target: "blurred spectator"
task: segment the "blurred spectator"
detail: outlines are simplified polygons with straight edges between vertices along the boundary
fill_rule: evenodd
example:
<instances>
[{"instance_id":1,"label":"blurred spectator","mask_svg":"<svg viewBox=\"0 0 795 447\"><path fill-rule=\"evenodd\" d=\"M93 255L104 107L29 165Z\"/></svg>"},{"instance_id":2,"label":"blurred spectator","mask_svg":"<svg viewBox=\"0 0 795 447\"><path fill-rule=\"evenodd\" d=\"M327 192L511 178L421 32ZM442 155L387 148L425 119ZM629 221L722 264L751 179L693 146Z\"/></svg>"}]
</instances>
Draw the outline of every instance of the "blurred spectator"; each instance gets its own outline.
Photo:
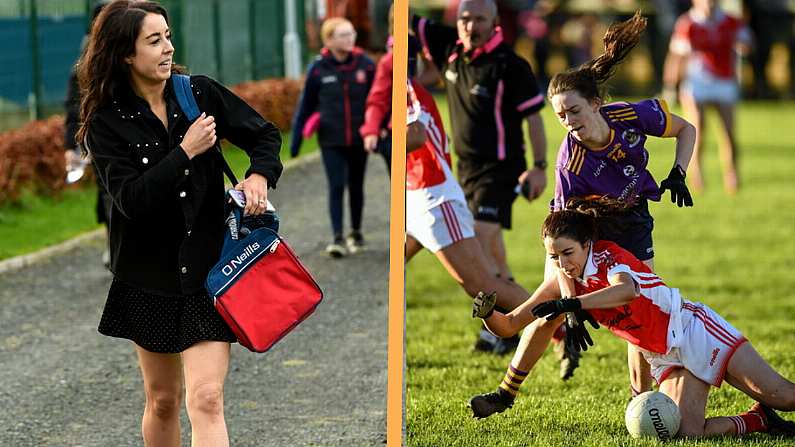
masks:
<instances>
[{"instance_id":1,"label":"blurred spectator","mask_svg":"<svg viewBox=\"0 0 795 447\"><path fill-rule=\"evenodd\" d=\"M774 43L781 42L788 46L789 58L789 97L795 97L795 25L793 18L795 2L788 0L744 0L744 4L749 16L749 25L755 37L755 46L750 58L752 64L754 76L754 82L752 95L757 98L771 98L775 96L768 82L766 68L770 58L771 49Z\"/></svg>"},{"instance_id":2,"label":"blurred spectator","mask_svg":"<svg viewBox=\"0 0 795 447\"><path fill-rule=\"evenodd\" d=\"M64 141L66 166L68 170L81 163L82 144L74 139L79 127L79 111L81 99L75 66L72 70L68 81L67 94L65 102L65 130ZM105 227L106 239L109 243L108 230L108 207L112 205L112 202L99 182L99 177L95 176L97 184L96 216L97 222ZM85 36L81 45L81 51L85 46L88 35L95 19L108 2L101 2L93 6ZM102 255L102 263L108 269L110 261L109 251L106 247Z\"/></svg>"},{"instance_id":3,"label":"blurred spectator","mask_svg":"<svg viewBox=\"0 0 795 447\"><path fill-rule=\"evenodd\" d=\"M691 0L652 0L654 8L654 13L647 16L649 23L649 28L646 34L648 42L652 65L654 72L654 87L655 91L660 91L663 86L663 70L664 62L668 49L669 42L673 31L675 22L679 16L685 12L691 7Z\"/></svg>"},{"instance_id":4,"label":"blurred spectator","mask_svg":"<svg viewBox=\"0 0 795 447\"><path fill-rule=\"evenodd\" d=\"M665 96L671 96L684 70L680 91L680 98L689 120L696 126L697 132L694 155L689 168L690 184L694 190L701 191L704 187L701 163L703 152L703 131L705 127L705 106L716 106L724 131L720 153L723 169L724 187L728 193L735 194L739 184L739 176L736 167L738 151L734 130L735 107L739 94L736 76L735 49L746 51L750 48L750 32L740 19L729 15L722 11L715 0L694 0L692 8L677 20L664 70Z\"/></svg>"},{"instance_id":5,"label":"blurred spectator","mask_svg":"<svg viewBox=\"0 0 795 447\"><path fill-rule=\"evenodd\" d=\"M317 130L321 153L329 186L329 210L334 240L326 247L326 253L335 258L343 257L349 251L353 253L364 249L364 241L361 231L362 214L364 202L364 178L368 152L364 148L364 143L358 131L364 121L366 99L373 82L375 65L371 59L364 54L362 49L355 46L356 32L350 21L339 17L332 17L324 22L321 28L321 36L325 45L320 55L312 62L307 70L305 86L293 122L291 152L293 158L298 155L303 138ZM343 235L343 199L347 183L351 220L351 231L346 241Z\"/></svg>"}]
</instances>

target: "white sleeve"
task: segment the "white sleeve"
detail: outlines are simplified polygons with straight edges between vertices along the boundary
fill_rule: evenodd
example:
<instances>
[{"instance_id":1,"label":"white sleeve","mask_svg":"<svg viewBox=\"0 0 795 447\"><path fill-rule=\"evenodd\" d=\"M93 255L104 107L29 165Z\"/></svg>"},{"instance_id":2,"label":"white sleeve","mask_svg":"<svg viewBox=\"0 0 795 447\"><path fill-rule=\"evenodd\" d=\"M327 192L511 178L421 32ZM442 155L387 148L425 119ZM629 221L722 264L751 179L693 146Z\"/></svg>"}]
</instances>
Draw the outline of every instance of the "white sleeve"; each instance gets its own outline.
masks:
<instances>
[{"instance_id":1,"label":"white sleeve","mask_svg":"<svg viewBox=\"0 0 795 447\"><path fill-rule=\"evenodd\" d=\"M669 47L670 51L674 54L681 55L688 55L691 51L691 46L689 40L685 38L673 36L671 39Z\"/></svg>"}]
</instances>

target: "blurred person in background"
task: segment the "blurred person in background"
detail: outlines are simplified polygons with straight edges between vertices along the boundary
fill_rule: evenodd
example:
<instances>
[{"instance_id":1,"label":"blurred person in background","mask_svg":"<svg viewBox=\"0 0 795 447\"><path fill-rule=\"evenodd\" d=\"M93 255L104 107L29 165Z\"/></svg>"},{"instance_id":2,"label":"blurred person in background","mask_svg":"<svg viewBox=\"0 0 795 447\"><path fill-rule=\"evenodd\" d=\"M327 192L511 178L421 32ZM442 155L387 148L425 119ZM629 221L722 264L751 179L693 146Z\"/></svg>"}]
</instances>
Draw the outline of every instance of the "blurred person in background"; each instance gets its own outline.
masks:
<instances>
[{"instance_id":1,"label":"blurred person in background","mask_svg":"<svg viewBox=\"0 0 795 447\"><path fill-rule=\"evenodd\" d=\"M789 98L795 98L795 2L791 0L744 0L743 3L749 16L748 24L753 34L754 40L754 48L750 55L754 79L752 94L754 98L767 99L776 97L768 82L767 69L772 47L776 42L782 42L788 48L789 90Z\"/></svg>"},{"instance_id":2,"label":"blurred person in background","mask_svg":"<svg viewBox=\"0 0 795 447\"><path fill-rule=\"evenodd\" d=\"M76 66L72 68L68 82L65 105L64 135L65 161L67 172L75 169L83 163L81 156L82 149L80 143L76 141L75 136L79 127L79 112L81 99L76 70ZM113 205L99 181L99 177L95 177L97 185L96 216L97 222L105 227L106 239L109 244L108 223L108 208ZM93 23L107 2L102 2L95 5L92 9L86 34L81 45L81 52L84 48ZM103 264L107 269L110 265L110 256L108 248L103 251L101 258Z\"/></svg>"},{"instance_id":3,"label":"blurred person in background","mask_svg":"<svg viewBox=\"0 0 795 447\"><path fill-rule=\"evenodd\" d=\"M358 129L363 141L365 150L371 153L378 152L385 160L388 172L391 173L391 114L393 58L393 6L390 6L388 16L388 38L386 44L387 52L379 60L376 67L373 83L366 101L364 124ZM409 78L414 77L416 70L416 54L419 50L419 43L413 36L409 36L409 49L408 56Z\"/></svg>"},{"instance_id":4,"label":"blurred person in background","mask_svg":"<svg viewBox=\"0 0 795 447\"><path fill-rule=\"evenodd\" d=\"M225 224L223 157L216 148L223 137L246 152L251 163L245 179L234 187L245 195L247 216L265 213L268 187L275 187L282 170L279 154L282 139L279 130L221 84L205 76L190 76L191 88L202 114L192 123L186 118L176 98L171 74L184 72L173 61L175 51L166 10L156 2L116 0L106 6L96 19L78 66L78 78L82 96L77 140L92 158L97 175L113 202L110 212L110 268L114 275L98 329L102 335L127 339L134 343L146 393L142 425L144 446L180 446L180 411L184 395L191 428L191 446L229 446L224 410L224 384L230 361L230 345L237 339L216 310L204 286L209 271L220 258Z\"/></svg>"},{"instance_id":5,"label":"blurred person in background","mask_svg":"<svg viewBox=\"0 0 795 447\"><path fill-rule=\"evenodd\" d=\"M512 206L517 194L517 183L526 185L527 199L534 200L542 194L546 186L546 140L540 110L544 105L544 94L540 91L529 64L514 53L504 41L502 28L497 24L497 8L494 0L464 0L458 5L457 30L413 15L410 28L421 42L426 58L432 60L444 78L453 133L454 148L458 157L458 177L475 220L475 233L494 275L511 281L513 276L508 265L502 230L512 227ZM516 347L518 339L512 339L508 345L484 329L474 348L481 351L503 353ZM528 125L534 162L532 169L527 169L522 122Z\"/></svg>"},{"instance_id":6,"label":"blurred person in background","mask_svg":"<svg viewBox=\"0 0 795 447\"><path fill-rule=\"evenodd\" d=\"M739 151L734 130L735 106L739 98L735 58L735 51L749 52L751 40L749 30L740 19L727 14L718 5L716 0L694 0L692 9L678 18L671 40L669 52L664 69L665 96L672 97L680 80L679 97L687 117L696 127L697 133L694 156L688 172L691 186L697 193L704 190L702 167L706 106L716 107L723 129L723 138L720 144L720 156L723 168L723 182L725 191L732 195L736 194L740 183L737 162Z\"/></svg>"},{"instance_id":7,"label":"blurred person in background","mask_svg":"<svg viewBox=\"0 0 795 447\"><path fill-rule=\"evenodd\" d=\"M333 238L325 250L333 259L363 250L365 243L361 229L364 200L364 179L368 153L358 129L364 124L366 100L374 80L375 64L361 49L355 46L356 32L348 20L338 17L326 19L321 28L321 35L324 45L319 56L310 64L306 72L306 82L293 120L292 137L290 150L293 157L298 155L303 138L317 129L320 148L328 184L329 209ZM347 185L351 223L351 230L346 240L343 235L343 197Z\"/></svg>"}]
</instances>

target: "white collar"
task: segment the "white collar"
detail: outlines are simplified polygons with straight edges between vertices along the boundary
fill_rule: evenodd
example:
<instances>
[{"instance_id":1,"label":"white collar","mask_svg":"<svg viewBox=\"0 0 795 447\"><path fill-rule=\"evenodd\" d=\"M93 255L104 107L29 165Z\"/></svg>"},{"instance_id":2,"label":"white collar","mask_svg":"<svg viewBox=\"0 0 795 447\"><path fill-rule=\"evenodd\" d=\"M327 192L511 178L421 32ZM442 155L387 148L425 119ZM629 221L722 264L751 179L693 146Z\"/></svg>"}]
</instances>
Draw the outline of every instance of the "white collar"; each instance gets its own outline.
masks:
<instances>
[{"instance_id":1,"label":"white collar","mask_svg":"<svg viewBox=\"0 0 795 447\"><path fill-rule=\"evenodd\" d=\"M718 23L724 18L725 14L721 8L716 8L716 9L711 18L703 14L695 9L691 9L689 12L691 19L696 23L709 25L713 24Z\"/></svg>"},{"instance_id":2,"label":"white collar","mask_svg":"<svg viewBox=\"0 0 795 447\"><path fill-rule=\"evenodd\" d=\"M598 268L595 263L593 257L593 251L594 243L595 242L591 241L587 258L586 264L584 268L583 276L582 280L578 279L582 284L587 284L589 279L597 274Z\"/></svg>"}]
</instances>

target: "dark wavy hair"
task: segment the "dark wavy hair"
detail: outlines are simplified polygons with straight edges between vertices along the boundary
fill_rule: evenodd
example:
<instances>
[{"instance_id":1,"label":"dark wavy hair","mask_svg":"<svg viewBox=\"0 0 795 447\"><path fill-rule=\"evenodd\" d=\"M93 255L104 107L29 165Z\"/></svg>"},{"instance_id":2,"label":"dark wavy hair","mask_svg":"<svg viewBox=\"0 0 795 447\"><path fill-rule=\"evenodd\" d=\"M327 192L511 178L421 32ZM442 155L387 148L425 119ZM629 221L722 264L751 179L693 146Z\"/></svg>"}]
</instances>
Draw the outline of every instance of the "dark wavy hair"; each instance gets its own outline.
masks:
<instances>
[{"instance_id":1,"label":"dark wavy hair","mask_svg":"<svg viewBox=\"0 0 795 447\"><path fill-rule=\"evenodd\" d=\"M135 53L135 44L142 27L145 16L152 13L162 15L169 24L167 11L160 4L150 1L116 0L104 6L94 21L89 34L87 44L77 64L76 69L81 96L79 126L76 136L77 141L82 142L86 136L88 123L98 108L108 103L122 89L130 89L130 67L124 60ZM183 67L172 64L172 72L181 73L185 71Z\"/></svg>"},{"instance_id":2,"label":"dark wavy hair","mask_svg":"<svg viewBox=\"0 0 795 447\"><path fill-rule=\"evenodd\" d=\"M602 101L605 94L603 84L614 74L617 65L621 63L638 43L641 35L646 27L647 21L638 10L628 21L611 24L603 38L604 48L604 53L598 57L575 68L554 75L550 82L547 95L550 99L557 94L569 91L577 91L585 99L589 101L597 98Z\"/></svg>"},{"instance_id":3,"label":"dark wavy hair","mask_svg":"<svg viewBox=\"0 0 795 447\"><path fill-rule=\"evenodd\" d=\"M565 209L553 212L546 217L541 230L542 239L548 237L555 239L559 237L566 237L583 244L589 241L598 240L600 226L614 226L616 218L631 208L631 204L604 196L588 196L586 197L575 197L568 200Z\"/></svg>"}]
</instances>

